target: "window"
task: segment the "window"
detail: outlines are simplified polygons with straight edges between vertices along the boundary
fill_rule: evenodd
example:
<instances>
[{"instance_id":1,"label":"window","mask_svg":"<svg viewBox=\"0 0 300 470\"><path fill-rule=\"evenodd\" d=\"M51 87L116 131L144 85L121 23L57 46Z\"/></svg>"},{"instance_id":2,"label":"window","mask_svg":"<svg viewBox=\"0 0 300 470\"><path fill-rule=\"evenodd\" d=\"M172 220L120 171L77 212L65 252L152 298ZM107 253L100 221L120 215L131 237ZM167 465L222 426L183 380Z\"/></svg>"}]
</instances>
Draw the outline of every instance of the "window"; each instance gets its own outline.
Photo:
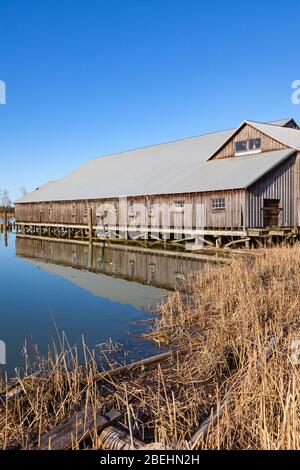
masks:
<instances>
[{"instance_id":1,"label":"window","mask_svg":"<svg viewBox=\"0 0 300 470\"><path fill-rule=\"evenodd\" d=\"M257 152L261 150L261 139L259 138L257 139L253 139L242 141L236 142L235 145L235 153L238 154L242 154L253 153Z\"/></svg>"},{"instance_id":2,"label":"window","mask_svg":"<svg viewBox=\"0 0 300 470\"><path fill-rule=\"evenodd\" d=\"M154 211L154 202L151 202L150 205L150 211L149 213L150 217L154 217L155 212Z\"/></svg>"},{"instance_id":3,"label":"window","mask_svg":"<svg viewBox=\"0 0 300 470\"><path fill-rule=\"evenodd\" d=\"M72 258L71 256L72 264L72 265L76 265L77 263L77 254L76 252L72 252Z\"/></svg>"},{"instance_id":4,"label":"window","mask_svg":"<svg viewBox=\"0 0 300 470\"><path fill-rule=\"evenodd\" d=\"M130 216L134 216L134 202L132 199L129 203L129 211L128 211Z\"/></svg>"},{"instance_id":5,"label":"window","mask_svg":"<svg viewBox=\"0 0 300 470\"><path fill-rule=\"evenodd\" d=\"M135 261L133 260L129 260L129 275L130 277L134 277L135 275Z\"/></svg>"},{"instance_id":6,"label":"window","mask_svg":"<svg viewBox=\"0 0 300 470\"><path fill-rule=\"evenodd\" d=\"M236 154L237 153L247 152L247 141L239 141L241 142L236 142L235 146L236 150Z\"/></svg>"},{"instance_id":7,"label":"window","mask_svg":"<svg viewBox=\"0 0 300 470\"><path fill-rule=\"evenodd\" d=\"M184 201L180 200L176 201L175 200L174 205L175 209L180 210L184 209L185 204Z\"/></svg>"},{"instance_id":8,"label":"window","mask_svg":"<svg viewBox=\"0 0 300 470\"><path fill-rule=\"evenodd\" d=\"M225 209L225 198L223 197L219 197L221 198L213 198L212 201L212 208L215 209Z\"/></svg>"},{"instance_id":9,"label":"window","mask_svg":"<svg viewBox=\"0 0 300 470\"><path fill-rule=\"evenodd\" d=\"M150 281L153 282L156 280L156 268L155 264L150 264L149 267L149 273Z\"/></svg>"},{"instance_id":10,"label":"window","mask_svg":"<svg viewBox=\"0 0 300 470\"><path fill-rule=\"evenodd\" d=\"M154 201L150 201L149 212L150 217L154 217L155 215L155 203Z\"/></svg>"}]
</instances>

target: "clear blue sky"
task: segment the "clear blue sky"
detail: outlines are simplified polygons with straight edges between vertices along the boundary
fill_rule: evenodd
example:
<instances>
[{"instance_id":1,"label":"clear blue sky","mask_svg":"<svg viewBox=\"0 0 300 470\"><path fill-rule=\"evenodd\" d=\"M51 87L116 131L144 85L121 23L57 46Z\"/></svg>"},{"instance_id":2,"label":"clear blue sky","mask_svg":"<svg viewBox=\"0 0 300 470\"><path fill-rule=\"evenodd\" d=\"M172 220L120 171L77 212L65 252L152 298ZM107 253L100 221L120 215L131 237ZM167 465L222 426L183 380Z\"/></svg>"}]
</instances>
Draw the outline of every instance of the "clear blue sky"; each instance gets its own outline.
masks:
<instances>
[{"instance_id":1,"label":"clear blue sky","mask_svg":"<svg viewBox=\"0 0 300 470\"><path fill-rule=\"evenodd\" d=\"M300 2L288 0L252 0L251 2L232 0L0 0L0 80L5 80L7 87L7 105L0 105L0 188L7 187L13 199L19 196L19 187L24 184L29 191L50 179L60 178L89 158L128 149L232 127L244 119L265 121L284 117L293 116L300 121L300 107L291 103L291 83L300 78L299 55L300 34L299 30Z\"/></svg>"}]
</instances>

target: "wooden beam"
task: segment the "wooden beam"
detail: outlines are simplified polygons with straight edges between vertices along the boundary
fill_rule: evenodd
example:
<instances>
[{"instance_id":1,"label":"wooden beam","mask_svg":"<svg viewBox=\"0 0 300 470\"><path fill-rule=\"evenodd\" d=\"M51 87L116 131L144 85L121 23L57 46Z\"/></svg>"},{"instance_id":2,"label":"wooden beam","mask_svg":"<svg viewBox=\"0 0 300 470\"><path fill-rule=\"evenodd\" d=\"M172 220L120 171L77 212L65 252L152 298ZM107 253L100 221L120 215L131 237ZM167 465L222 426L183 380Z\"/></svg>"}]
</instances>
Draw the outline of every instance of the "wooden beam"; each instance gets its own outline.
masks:
<instances>
[{"instance_id":1,"label":"wooden beam","mask_svg":"<svg viewBox=\"0 0 300 470\"><path fill-rule=\"evenodd\" d=\"M89 208L88 211L88 224L89 230L88 228L89 237L89 241L92 242L93 236L93 217L92 208Z\"/></svg>"},{"instance_id":2,"label":"wooden beam","mask_svg":"<svg viewBox=\"0 0 300 470\"><path fill-rule=\"evenodd\" d=\"M104 415L97 411L90 405L81 409L65 422L55 427L49 432L42 436L40 443L37 443L30 449L35 450L67 450L77 445L90 435L95 432L99 433L108 426L119 420L122 416L121 412L113 409Z\"/></svg>"},{"instance_id":3,"label":"wooden beam","mask_svg":"<svg viewBox=\"0 0 300 470\"><path fill-rule=\"evenodd\" d=\"M168 250L156 249L152 248L152 245L161 244L163 243L163 239L158 242L152 242L148 248L140 246L130 246L125 244L128 240L123 240L124 244L118 240L114 240L119 243L111 243L111 240L99 240L92 242L94 246L105 246L113 248L114 250L127 251L146 253L155 255L160 256L166 256L186 259L190 259L202 261L209 261L218 263L223 262L230 262L225 258L216 258L210 255L201 254L195 253L189 253L184 251L180 252ZM88 240L66 239L52 238L41 236L23 235L19 234L17 238L22 238L43 240L61 243L79 244L88 246L89 242Z\"/></svg>"},{"instance_id":4,"label":"wooden beam","mask_svg":"<svg viewBox=\"0 0 300 470\"><path fill-rule=\"evenodd\" d=\"M179 234L193 236L199 235L218 236L248 236L246 231L224 229L220 230L192 229L187 229L165 228L162 227L156 230L163 234ZM89 225L83 225L63 224L51 223L21 222L17 221L18 225L23 226L32 227L30 226L45 227L53 227L68 228L89 229ZM117 226L108 226L108 231L133 232L139 232L149 233L157 231L152 227L139 227ZM98 226L93 226L93 230L97 230Z\"/></svg>"},{"instance_id":5,"label":"wooden beam","mask_svg":"<svg viewBox=\"0 0 300 470\"><path fill-rule=\"evenodd\" d=\"M251 238L249 237L245 238L244 238L230 241L230 242L224 245L224 248L227 248L233 245L239 244L241 243L245 243L251 241Z\"/></svg>"},{"instance_id":6,"label":"wooden beam","mask_svg":"<svg viewBox=\"0 0 300 470\"><path fill-rule=\"evenodd\" d=\"M96 374L92 379L96 381L103 379L108 379L125 375L132 371L136 369L141 368L152 366L164 361L180 356L199 349L199 345L191 345L157 355L123 366L104 372Z\"/></svg>"}]
</instances>

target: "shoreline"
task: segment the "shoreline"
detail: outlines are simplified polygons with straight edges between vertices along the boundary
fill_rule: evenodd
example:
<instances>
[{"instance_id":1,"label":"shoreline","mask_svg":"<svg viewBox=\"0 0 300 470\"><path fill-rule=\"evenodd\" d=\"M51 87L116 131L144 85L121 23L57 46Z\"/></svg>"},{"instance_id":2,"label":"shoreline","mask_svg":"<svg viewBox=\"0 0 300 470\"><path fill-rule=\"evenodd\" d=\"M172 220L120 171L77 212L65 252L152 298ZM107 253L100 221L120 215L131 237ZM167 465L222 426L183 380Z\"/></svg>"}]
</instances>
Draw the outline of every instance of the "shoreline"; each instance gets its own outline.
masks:
<instances>
[{"instance_id":1,"label":"shoreline","mask_svg":"<svg viewBox=\"0 0 300 470\"><path fill-rule=\"evenodd\" d=\"M124 366L110 363L106 372L99 371L93 355L83 343L86 359L84 367L79 365L76 351L61 351L55 346L51 355L39 361L39 369L27 377L14 379L9 388L3 383L0 416L0 447L20 449L47 448L51 439L51 448L128 449L132 448L173 449L264 449L268 439L270 449L299 448L298 436L293 430L298 428L300 417L296 411L300 392L300 377L291 359L291 344L300 334L300 323L298 319L300 281L297 274L300 266L300 245L268 249L263 257L233 259L231 264L209 265L186 283L184 296L181 292L172 292L159 308L157 320L146 337L173 352L135 364ZM90 425L88 435L82 432L74 442L74 424L79 417ZM20 420L25 415L32 416L26 428L20 427ZM57 441L55 437L60 430L64 431L64 441ZM7 417L6 425L1 418L1 414Z\"/></svg>"}]
</instances>

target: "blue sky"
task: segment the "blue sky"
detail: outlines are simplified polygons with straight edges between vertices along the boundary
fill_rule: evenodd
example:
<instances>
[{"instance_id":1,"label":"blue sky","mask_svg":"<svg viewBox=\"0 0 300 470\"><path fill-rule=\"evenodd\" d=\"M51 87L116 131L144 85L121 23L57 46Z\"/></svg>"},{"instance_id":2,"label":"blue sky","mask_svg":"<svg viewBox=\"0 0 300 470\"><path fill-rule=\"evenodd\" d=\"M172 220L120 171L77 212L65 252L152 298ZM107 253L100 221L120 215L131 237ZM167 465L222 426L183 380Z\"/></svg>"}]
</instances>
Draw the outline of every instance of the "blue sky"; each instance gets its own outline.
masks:
<instances>
[{"instance_id":1,"label":"blue sky","mask_svg":"<svg viewBox=\"0 0 300 470\"><path fill-rule=\"evenodd\" d=\"M276 0L253 0L249 2L229 0L0 0L0 80L5 80L7 87L7 105L0 105L0 188L8 187L14 200L19 196L19 188L24 184L29 191L50 179L60 178L88 159L96 156L232 127L244 119L263 121L292 116L300 121L300 107L291 103L291 83L300 78L299 55L299 30L300 2Z\"/></svg>"}]
</instances>

